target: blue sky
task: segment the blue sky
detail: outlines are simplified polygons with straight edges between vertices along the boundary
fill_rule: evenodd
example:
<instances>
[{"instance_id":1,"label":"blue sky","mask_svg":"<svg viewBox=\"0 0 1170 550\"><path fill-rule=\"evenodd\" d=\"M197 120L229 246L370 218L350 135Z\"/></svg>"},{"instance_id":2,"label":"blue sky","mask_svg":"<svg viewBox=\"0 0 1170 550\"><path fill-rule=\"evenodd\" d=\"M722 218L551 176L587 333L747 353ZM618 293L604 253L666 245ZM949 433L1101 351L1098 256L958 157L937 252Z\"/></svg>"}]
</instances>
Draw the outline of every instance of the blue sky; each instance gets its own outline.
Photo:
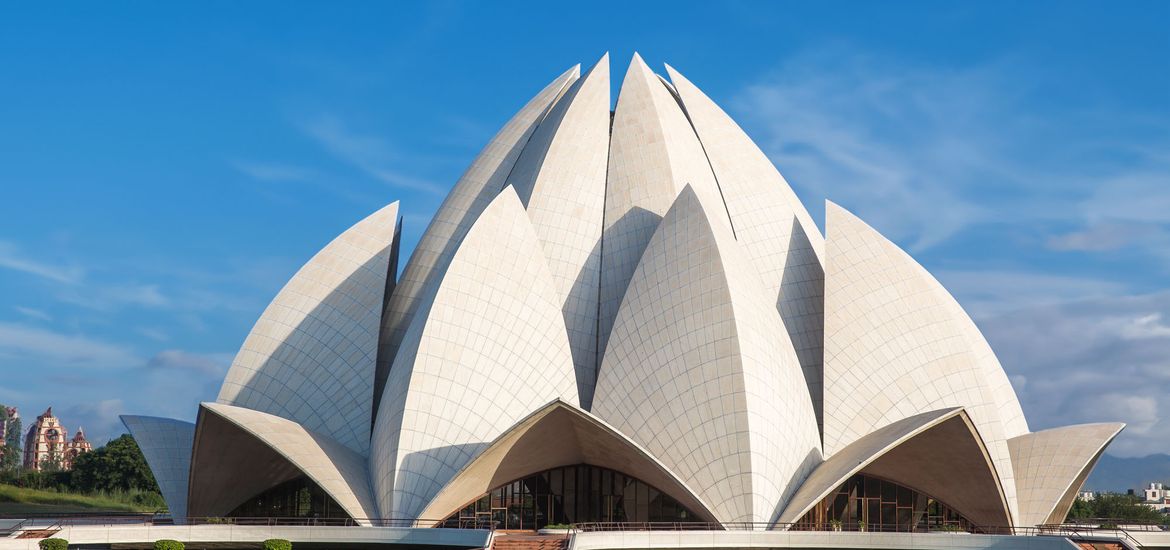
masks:
<instances>
[{"instance_id":1,"label":"blue sky","mask_svg":"<svg viewBox=\"0 0 1170 550\"><path fill-rule=\"evenodd\" d=\"M407 253L444 195L482 145L530 96L567 67L612 53L615 90L635 49L655 68L668 61L728 110L776 162L819 221L827 197L854 211L912 253L957 295L983 328L1012 379L1034 429L1076 422L1123 420L1131 425L1110 451L1125 457L1170 450L1170 128L1170 3L983 2L709 3L589 3L571 11L546 3L167 3L125 3L0 6L0 402L18 405L27 418L52 405L69 429L82 424L99 441L120 433L120 412L193 418L198 400L212 400L232 356L263 307L299 265L342 230L389 201L402 200Z\"/></svg>"}]
</instances>

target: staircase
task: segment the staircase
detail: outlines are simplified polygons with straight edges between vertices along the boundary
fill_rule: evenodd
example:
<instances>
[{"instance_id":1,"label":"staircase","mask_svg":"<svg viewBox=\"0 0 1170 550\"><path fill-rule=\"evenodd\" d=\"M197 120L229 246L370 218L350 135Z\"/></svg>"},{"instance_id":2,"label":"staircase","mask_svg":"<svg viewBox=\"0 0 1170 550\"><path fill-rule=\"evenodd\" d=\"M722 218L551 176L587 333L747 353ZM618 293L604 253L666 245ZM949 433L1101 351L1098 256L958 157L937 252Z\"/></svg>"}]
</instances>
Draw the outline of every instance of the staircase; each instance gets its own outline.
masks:
<instances>
[{"instance_id":1,"label":"staircase","mask_svg":"<svg viewBox=\"0 0 1170 550\"><path fill-rule=\"evenodd\" d=\"M26 529L18 532L16 539L44 539L52 537L61 530L57 528L49 528L45 529Z\"/></svg>"},{"instance_id":2,"label":"staircase","mask_svg":"<svg viewBox=\"0 0 1170 550\"><path fill-rule=\"evenodd\" d=\"M568 545L568 538L564 535L539 535L532 532L515 532L497 531L493 539L490 550L565 550Z\"/></svg>"},{"instance_id":3,"label":"staircase","mask_svg":"<svg viewBox=\"0 0 1170 550\"><path fill-rule=\"evenodd\" d=\"M1127 550L1126 547L1119 542L1077 542L1077 545L1083 550Z\"/></svg>"}]
</instances>

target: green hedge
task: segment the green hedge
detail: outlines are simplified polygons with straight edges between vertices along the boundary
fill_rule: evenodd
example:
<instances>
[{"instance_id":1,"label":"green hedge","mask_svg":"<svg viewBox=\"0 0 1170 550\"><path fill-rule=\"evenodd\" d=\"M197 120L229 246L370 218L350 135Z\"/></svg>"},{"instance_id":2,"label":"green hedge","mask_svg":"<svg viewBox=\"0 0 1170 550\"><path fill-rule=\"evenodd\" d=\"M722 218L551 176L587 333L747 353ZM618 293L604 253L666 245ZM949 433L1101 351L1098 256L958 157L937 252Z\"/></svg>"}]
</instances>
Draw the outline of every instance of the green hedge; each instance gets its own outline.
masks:
<instances>
[{"instance_id":1,"label":"green hedge","mask_svg":"<svg viewBox=\"0 0 1170 550\"><path fill-rule=\"evenodd\" d=\"M154 546L154 550L184 550L184 544L176 540L164 539L155 541Z\"/></svg>"},{"instance_id":2,"label":"green hedge","mask_svg":"<svg viewBox=\"0 0 1170 550\"><path fill-rule=\"evenodd\" d=\"M68 541L60 538L49 538L40 541L38 544L40 550L68 550Z\"/></svg>"},{"instance_id":3,"label":"green hedge","mask_svg":"<svg viewBox=\"0 0 1170 550\"><path fill-rule=\"evenodd\" d=\"M283 539L268 539L263 542L263 550L292 550L292 545L290 541Z\"/></svg>"}]
</instances>

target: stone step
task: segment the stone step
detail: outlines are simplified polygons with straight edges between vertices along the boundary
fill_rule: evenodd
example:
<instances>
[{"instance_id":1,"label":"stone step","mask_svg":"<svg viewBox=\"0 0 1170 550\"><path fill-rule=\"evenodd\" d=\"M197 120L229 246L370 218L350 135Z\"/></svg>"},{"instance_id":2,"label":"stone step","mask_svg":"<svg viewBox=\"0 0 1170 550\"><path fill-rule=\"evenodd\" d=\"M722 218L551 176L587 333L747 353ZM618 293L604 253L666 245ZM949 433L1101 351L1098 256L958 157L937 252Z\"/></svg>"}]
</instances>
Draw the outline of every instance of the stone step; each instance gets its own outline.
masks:
<instances>
[{"instance_id":1,"label":"stone step","mask_svg":"<svg viewBox=\"0 0 1170 550\"><path fill-rule=\"evenodd\" d=\"M51 537L60 531L59 529L27 529L19 532L19 534L14 538L21 539L45 539Z\"/></svg>"},{"instance_id":2,"label":"stone step","mask_svg":"<svg viewBox=\"0 0 1170 550\"><path fill-rule=\"evenodd\" d=\"M495 536L490 550L566 550L569 540L563 535L534 535L507 534Z\"/></svg>"}]
</instances>

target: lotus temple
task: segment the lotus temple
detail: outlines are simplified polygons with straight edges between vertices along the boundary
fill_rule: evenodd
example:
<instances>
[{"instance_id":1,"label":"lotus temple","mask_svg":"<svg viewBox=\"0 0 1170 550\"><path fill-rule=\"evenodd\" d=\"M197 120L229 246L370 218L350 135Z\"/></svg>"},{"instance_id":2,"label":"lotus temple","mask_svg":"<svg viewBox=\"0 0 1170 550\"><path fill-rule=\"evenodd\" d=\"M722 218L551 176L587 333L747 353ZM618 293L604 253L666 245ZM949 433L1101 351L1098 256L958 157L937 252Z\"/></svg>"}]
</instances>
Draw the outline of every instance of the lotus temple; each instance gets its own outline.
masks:
<instances>
[{"instance_id":1,"label":"lotus temple","mask_svg":"<svg viewBox=\"0 0 1170 550\"><path fill-rule=\"evenodd\" d=\"M958 302L914 259L841 205L825 203L823 233L777 169L734 120L689 80L670 66L657 75L635 54L613 106L608 55L583 74L574 66L536 93L492 138L457 181L408 257L400 256L400 203L385 205L332 240L293 275L256 322L230 367L216 401L199 404L196 423L141 416L122 418L146 455L176 525L264 518L336 519L341 530L401 526L434 533L531 531L558 524L593 532L649 533L635 543L576 543L576 548L753 546L750 542L685 543L679 532L777 534L765 546L883 547L877 536L913 533L1007 534L1063 522L1081 485L1122 424L1091 424L1032 431L997 356ZM863 543L809 543L801 536L867 536ZM889 547L960 547L920 540Z\"/></svg>"}]
</instances>

